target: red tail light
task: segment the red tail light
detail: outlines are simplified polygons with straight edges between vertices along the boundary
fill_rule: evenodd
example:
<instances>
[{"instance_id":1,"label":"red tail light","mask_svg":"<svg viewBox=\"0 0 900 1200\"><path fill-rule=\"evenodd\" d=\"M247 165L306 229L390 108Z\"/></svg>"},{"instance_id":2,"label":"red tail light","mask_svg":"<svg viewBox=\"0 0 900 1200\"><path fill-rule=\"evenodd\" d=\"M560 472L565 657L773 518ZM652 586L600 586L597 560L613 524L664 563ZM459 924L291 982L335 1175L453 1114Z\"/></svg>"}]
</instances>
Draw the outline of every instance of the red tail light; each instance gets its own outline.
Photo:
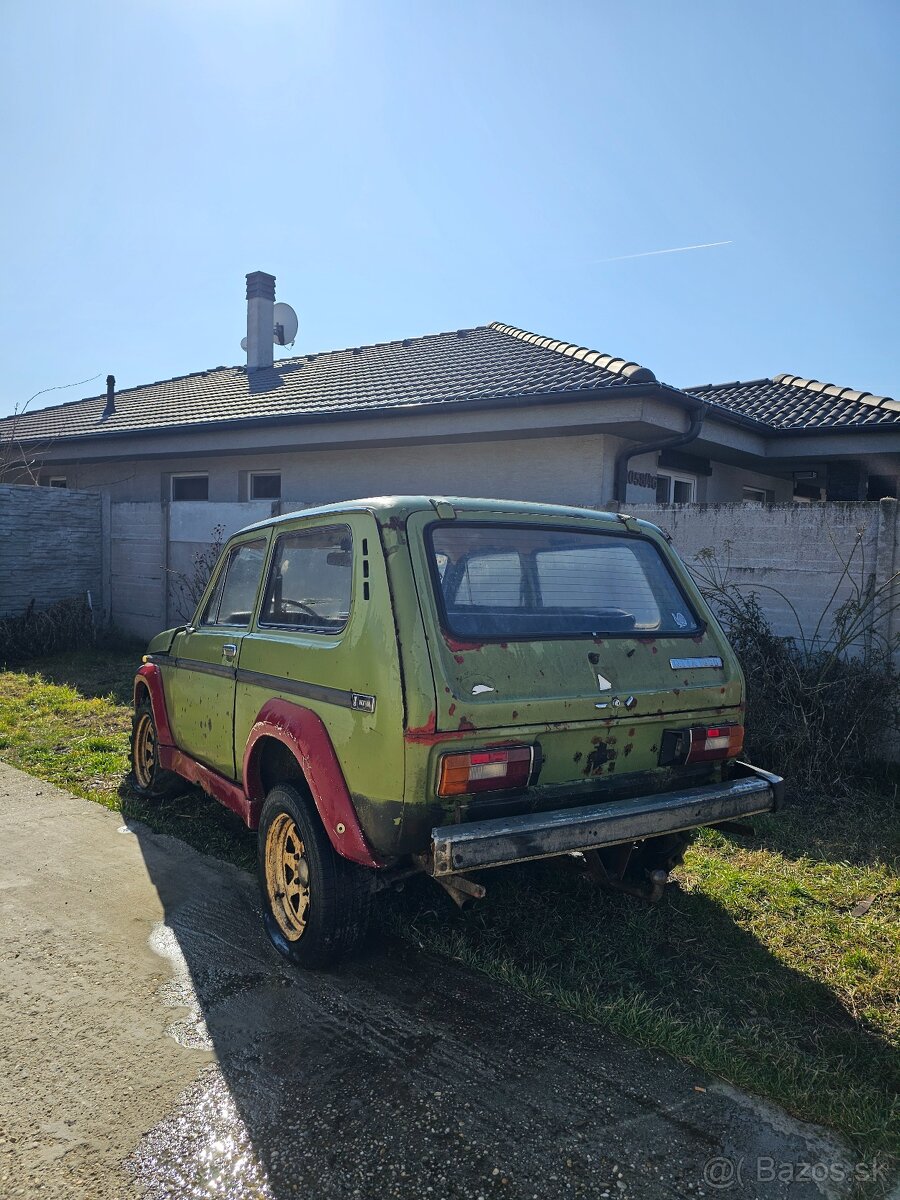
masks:
<instances>
[{"instance_id":1,"label":"red tail light","mask_svg":"<svg viewBox=\"0 0 900 1200\"><path fill-rule=\"evenodd\" d=\"M736 757L742 750L744 738L744 727L740 725L723 725L714 727L691 727L690 732L690 742L685 762L689 764L697 762L726 759Z\"/></svg>"},{"instance_id":2,"label":"red tail light","mask_svg":"<svg viewBox=\"0 0 900 1200\"><path fill-rule=\"evenodd\" d=\"M744 729L742 725L728 724L716 726L700 726L664 731L661 740L659 762L662 766L677 766L707 761L725 760L739 755L743 747Z\"/></svg>"},{"instance_id":3,"label":"red tail light","mask_svg":"<svg viewBox=\"0 0 900 1200\"><path fill-rule=\"evenodd\" d=\"M440 762L439 795L447 796L524 787L529 783L534 756L533 746L489 749L443 755Z\"/></svg>"}]
</instances>

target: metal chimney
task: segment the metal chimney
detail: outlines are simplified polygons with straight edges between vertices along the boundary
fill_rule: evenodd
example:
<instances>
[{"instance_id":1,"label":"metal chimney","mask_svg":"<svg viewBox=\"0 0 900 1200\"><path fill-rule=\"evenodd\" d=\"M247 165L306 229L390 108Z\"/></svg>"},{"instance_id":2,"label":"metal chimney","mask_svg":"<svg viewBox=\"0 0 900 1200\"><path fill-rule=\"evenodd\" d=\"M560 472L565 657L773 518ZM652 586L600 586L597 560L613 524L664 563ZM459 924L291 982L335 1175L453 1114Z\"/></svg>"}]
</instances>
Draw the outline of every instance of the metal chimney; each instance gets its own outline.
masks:
<instances>
[{"instance_id":1,"label":"metal chimney","mask_svg":"<svg viewBox=\"0 0 900 1200\"><path fill-rule=\"evenodd\" d=\"M102 416L105 420L115 414L115 377L110 374L106 378L107 389L106 404Z\"/></svg>"},{"instance_id":2,"label":"metal chimney","mask_svg":"<svg viewBox=\"0 0 900 1200\"><path fill-rule=\"evenodd\" d=\"M274 321L275 277L262 271L256 271L246 275L247 291L247 370L252 371L273 367L274 358Z\"/></svg>"}]
</instances>

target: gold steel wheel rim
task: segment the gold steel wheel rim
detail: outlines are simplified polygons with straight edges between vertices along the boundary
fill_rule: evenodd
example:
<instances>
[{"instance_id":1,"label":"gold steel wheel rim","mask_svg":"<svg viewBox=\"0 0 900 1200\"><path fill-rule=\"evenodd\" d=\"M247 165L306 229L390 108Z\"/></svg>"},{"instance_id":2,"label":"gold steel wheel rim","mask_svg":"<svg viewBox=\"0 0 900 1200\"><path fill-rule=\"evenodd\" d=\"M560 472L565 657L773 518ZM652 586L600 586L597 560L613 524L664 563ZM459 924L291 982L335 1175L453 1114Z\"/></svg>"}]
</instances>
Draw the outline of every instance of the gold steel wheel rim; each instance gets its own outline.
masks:
<instances>
[{"instance_id":1,"label":"gold steel wheel rim","mask_svg":"<svg viewBox=\"0 0 900 1200\"><path fill-rule=\"evenodd\" d=\"M155 730L151 716L147 713L142 713L138 720L134 733L133 746L133 767L136 780L141 787L148 788L152 785L157 747Z\"/></svg>"},{"instance_id":2,"label":"gold steel wheel rim","mask_svg":"<svg viewBox=\"0 0 900 1200\"><path fill-rule=\"evenodd\" d=\"M281 931L289 941L298 941L305 931L310 898L309 879L309 866L305 853L305 847L295 823L288 813L280 813L269 828L266 839L265 862L267 892L271 911Z\"/></svg>"}]
</instances>

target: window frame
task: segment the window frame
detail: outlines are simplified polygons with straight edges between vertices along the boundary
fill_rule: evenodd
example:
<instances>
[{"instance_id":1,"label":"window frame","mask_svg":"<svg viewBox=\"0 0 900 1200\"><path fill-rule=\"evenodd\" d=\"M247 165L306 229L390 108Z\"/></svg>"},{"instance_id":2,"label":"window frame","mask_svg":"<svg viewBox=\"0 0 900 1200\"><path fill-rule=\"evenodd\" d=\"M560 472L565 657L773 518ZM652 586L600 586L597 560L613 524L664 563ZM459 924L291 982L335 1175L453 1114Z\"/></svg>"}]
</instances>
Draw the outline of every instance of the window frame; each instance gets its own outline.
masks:
<instances>
[{"instance_id":1,"label":"window frame","mask_svg":"<svg viewBox=\"0 0 900 1200\"><path fill-rule=\"evenodd\" d=\"M667 479L669 483L668 493L670 498L663 500L656 499L656 503L675 504L695 503L697 496L697 476L667 468L661 470L657 467L657 480ZM674 486L676 482L689 484L691 488L691 498L687 501L674 501Z\"/></svg>"},{"instance_id":2,"label":"window frame","mask_svg":"<svg viewBox=\"0 0 900 1200\"><path fill-rule=\"evenodd\" d=\"M209 476L208 472L184 472L170 474L169 494L169 498L172 503L200 503L209 502ZM206 482L206 496L202 499L179 499L175 497L175 482L186 479L204 479Z\"/></svg>"},{"instance_id":3,"label":"window frame","mask_svg":"<svg viewBox=\"0 0 900 1200\"><path fill-rule=\"evenodd\" d=\"M741 502L749 504L759 504L764 505L768 502L767 489L755 487L750 485L742 485L742 495ZM748 496L748 492L756 493L754 496Z\"/></svg>"},{"instance_id":4,"label":"window frame","mask_svg":"<svg viewBox=\"0 0 900 1200\"><path fill-rule=\"evenodd\" d=\"M209 586L203 597L195 615L194 629L198 630L235 629L248 630L252 628L260 603L260 584L266 573L269 549L268 538L264 535L248 538L232 546L224 553L216 569L211 576ZM204 620L203 615L214 596L221 580L223 584L216 611L217 617L220 610L228 574L232 561L240 551L247 546L262 546L262 562L259 579L248 621L244 623L221 622Z\"/></svg>"},{"instance_id":5,"label":"window frame","mask_svg":"<svg viewBox=\"0 0 900 1200\"><path fill-rule=\"evenodd\" d=\"M66 476L48 476L46 486L50 488L64 489L68 487Z\"/></svg>"},{"instance_id":6,"label":"window frame","mask_svg":"<svg viewBox=\"0 0 900 1200\"><path fill-rule=\"evenodd\" d=\"M679 592L695 622L695 628L662 632L638 629L597 634L604 639L676 638L695 638L705 635L710 622L698 612L693 598L673 568L667 555L653 539L642 534L608 529L577 529L569 525L497 521L454 521L454 528L494 528L531 530L572 534L595 534L650 544ZM445 523L433 520L423 530L426 562L441 630L450 639L488 643L570 641L592 639L594 634L583 631L568 633L527 634L503 633L499 634L479 633L476 638L456 632L449 621L441 578L438 570L433 539L434 530L442 528Z\"/></svg>"},{"instance_id":7,"label":"window frame","mask_svg":"<svg viewBox=\"0 0 900 1200\"><path fill-rule=\"evenodd\" d=\"M274 501L282 499L282 470L276 470L248 471L247 485L248 501ZM272 478L277 476L278 482L278 492L277 496L268 496L258 497L254 495L254 481L258 478Z\"/></svg>"},{"instance_id":8,"label":"window frame","mask_svg":"<svg viewBox=\"0 0 900 1200\"><path fill-rule=\"evenodd\" d=\"M321 525L308 525L281 531L276 530L271 542L263 590L257 597L256 616L256 627L260 630L277 630L307 636L340 637L345 633L353 617L355 604L354 589L356 578L356 541L352 526L346 521L330 521ZM346 529L351 541L351 548L349 610L346 620L340 628L318 629L294 623L268 621L264 620L265 605L273 583L278 555L279 543L286 538L314 531L332 529Z\"/></svg>"}]
</instances>

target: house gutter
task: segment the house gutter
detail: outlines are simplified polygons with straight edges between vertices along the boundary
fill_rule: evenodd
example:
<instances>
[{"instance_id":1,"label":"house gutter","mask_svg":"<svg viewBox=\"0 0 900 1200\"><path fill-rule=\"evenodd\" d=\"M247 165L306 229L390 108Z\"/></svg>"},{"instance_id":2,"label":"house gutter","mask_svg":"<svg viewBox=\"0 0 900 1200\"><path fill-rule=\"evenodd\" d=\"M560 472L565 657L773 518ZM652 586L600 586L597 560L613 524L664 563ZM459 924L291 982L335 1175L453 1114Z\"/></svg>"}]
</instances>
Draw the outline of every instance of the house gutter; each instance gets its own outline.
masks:
<instances>
[{"instance_id":1,"label":"house gutter","mask_svg":"<svg viewBox=\"0 0 900 1200\"><path fill-rule=\"evenodd\" d=\"M625 502L628 464L632 458L642 454L656 452L685 445L695 440L700 433L707 407L703 402L698 402L697 407L692 411L688 430L684 433L647 443L639 443L621 450L615 458L613 499L618 503Z\"/></svg>"},{"instance_id":2,"label":"house gutter","mask_svg":"<svg viewBox=\"0 0 900 1200\"><path fill-rule=\"evenodd\" d=\"M667 400L689 410L694 407L684 402L691 399L677 389L661 384L642 384L627 383L596 389L525 393L464 399L452 398L396 404L392 406L326 411L280 413L216 420L203 420L148 426L132 426L119 429L97 428L88 432L66 435L33 434L16 439L24 444L31 442L50 448L63 444L112 439L129 439L171 433L176 434L259 427L338 423L407 415L425 415L456 410L488 411L594 401L616 400L646 397ZM4 440L0 421L0 444Z\"/></svg>"}]
</instances>

